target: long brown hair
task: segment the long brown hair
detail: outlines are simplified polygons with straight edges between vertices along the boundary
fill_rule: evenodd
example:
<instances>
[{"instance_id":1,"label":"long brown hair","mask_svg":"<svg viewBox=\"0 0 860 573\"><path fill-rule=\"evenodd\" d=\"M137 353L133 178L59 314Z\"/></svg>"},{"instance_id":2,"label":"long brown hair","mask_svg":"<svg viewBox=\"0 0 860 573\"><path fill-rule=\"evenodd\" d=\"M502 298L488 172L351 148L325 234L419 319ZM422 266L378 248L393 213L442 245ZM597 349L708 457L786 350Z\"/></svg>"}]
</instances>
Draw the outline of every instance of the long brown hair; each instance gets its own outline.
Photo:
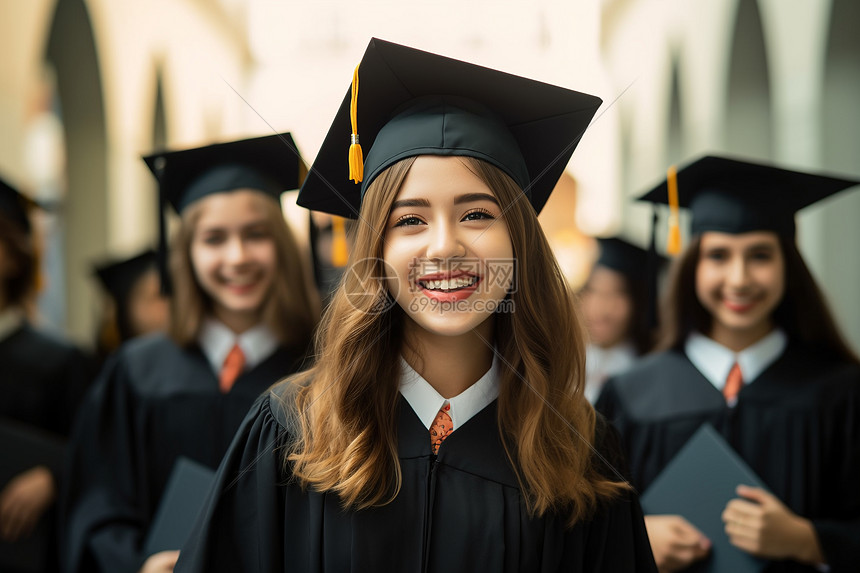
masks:
<instances>
[{"instance_id":1,"label":"long brown hair","mask_svg":"<svg viewBox=\"0 0 860 573\"><path fill-rule=\"evenodd\" d=\"M271 291L261 312L264 322L284 346L296 347L302 353L309 347L319 314L319 303L317 295L310 287L310 281L306 271L306 262L302 259L294 237L288 226L276 201L264 193L255 191L254 197L264 212L277 251L277 267ZM182 214L179 228L173 240L170 255L170 270L173 287L170 318L169 334L180 346L187 347L195 343L205 316L210 311L211 301L195 278L190 254L192 240L205 205L203 199L187 207Z\"/></svg>"},{"instance_id":2,"label":"long brown hair","mask_svg":"<svg viewBox=\"0 0 860 573\"><path fill-rule=\"evenodd\" d=\"M858 362L857 358L844 340L826 302L825 297L806 265L793 239L777 234L778 239L785 263L785 291L782 299L772 314L773 322L785 331L790 341L801 343L832 359ZM698 299L695 288L696 270L700 256L701 236L697 236L670 270L669 284L662 302L661 331L659 349L681 349L690 333L694 331L705 333L710 331L713 319Z\"/></svg>"},{"instance_id":3,"label":"long brown hair","mask_svg":"<svg viewBox=\"0 0 860 573\"><path fill-rule=\"evenodd\" d=\"M531 207L520 188L502 171L477 159L460 158L494 193L502 206L517 263L516 289L509 295L515 312L496 312L495 343L503 363L498 404L498 424L508 456L516 470L528 509L538 516L554 509L564 513L574 522L590 514L598 502L619 493L625 485L602 478L592 455L596 415L584 397L584 335L569 290ZM317 339L317 365L292 380L299 388L296 399L300 430L285 463L293 463L292 473L303 485L338 493L346 507L364 508L388 503L398 494L401 478L398 456L395 413L398 400L399 359L404 313L390 298L380 278L385 276L382 260L384 233L391 206L415 158L407 158L391 166L369 186L363 202L350 265L326 312Z\"/></svg>"}]
</instances>

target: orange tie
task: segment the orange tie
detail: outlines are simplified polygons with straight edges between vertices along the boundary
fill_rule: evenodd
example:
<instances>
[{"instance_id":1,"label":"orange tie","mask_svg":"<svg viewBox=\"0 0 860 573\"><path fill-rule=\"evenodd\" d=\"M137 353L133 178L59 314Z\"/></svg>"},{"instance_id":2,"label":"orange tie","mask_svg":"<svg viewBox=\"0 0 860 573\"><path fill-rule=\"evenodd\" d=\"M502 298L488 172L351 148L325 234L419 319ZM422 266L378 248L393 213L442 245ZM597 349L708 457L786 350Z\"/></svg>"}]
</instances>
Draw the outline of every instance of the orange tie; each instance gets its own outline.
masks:
<instances>
[{"instance_id":1,"label":"orange tie","mask_svg":"<svg viewBox=\"0 0 860 573\"><path fill-rule=\"evenodd\" d=\"M222 393L229 393L235 381L244 368L245 362L245 356L239 345L235 344L225 358L219 378L219 388Z\"/></svg>"},{"instance_id":2,"label":"orange tie","mask_svg":"<svg viewBox=\"0 0 860 573\"><path fill-rule=\"evenodd\" d=\"M439 411L430 428L431 449L434 455L438 454L439 448L444 440L450 435L453 430L453 425L452 420L448 412L450 409L450 404L445 404Z\"/></svg>"},{"instance_id":3,"label":"orange tie","mask_svg":"<svg viewBox=\"0 0 860 573\"><path fill-rule=\"evenodd\" d=\"M743 380L741 371L739 365L735 362L728 375L723 390L724 396L728 405L733 406L737 401L737 395L743 385Z\"/></svg>"}]
</instances>

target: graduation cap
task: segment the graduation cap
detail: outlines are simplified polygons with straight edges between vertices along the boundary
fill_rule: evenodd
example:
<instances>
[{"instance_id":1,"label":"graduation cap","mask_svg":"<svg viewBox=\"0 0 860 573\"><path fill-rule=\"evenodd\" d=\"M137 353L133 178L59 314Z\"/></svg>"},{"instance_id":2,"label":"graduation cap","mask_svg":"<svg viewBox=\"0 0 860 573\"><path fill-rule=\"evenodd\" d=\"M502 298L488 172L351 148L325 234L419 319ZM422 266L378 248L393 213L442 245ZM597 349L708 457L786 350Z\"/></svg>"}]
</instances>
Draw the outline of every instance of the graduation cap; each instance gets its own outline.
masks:
<instances>
[{"instance_id":1,"label":"graduation cap","mask_svg":"<svg viewBox=\"0 0 860 573\"><path fill-rule=\"evenodd\" d=\"M145 162L159 182L160 226L159 265L162 275L162 291L168 294L170 290L166 263L167 251L165 208L169 203L179 215L191 204L212 194L242 189L253 189L266 193L278 201L282 192L298 188L300 183L301 158L290 132L274 135L206 146L192 149L160 152L144 157Z\"/></svg>"},{"instance_id":2,"label":"graduation cap","mask_svg":"<svg viewBox=\"0 0 860 573\"><path fill-rule=\"evenodd\" d=\"M0 212L8 219L14 223L19 225L24 232L28 234L32 231L28 213L37 203L25 196L1 178L0 179Z\"/></svg>"},{"instance_id":3,"label":"graduation cap","mask_svg":"<svg viewBox=\"0 0 860 573\"><path fill-rule=\"evenodd\" d=\"M343 101L298 197L298 204L310 209L356 219L366 187L385 169L401 159L419 155L465 156L484 160L504 171L523 189L537 212L543 207L601 101L593 96L406 47L374 38L370 42ZM362 150L369 150L365 162Z\"/></svg>"},{"instance_id":4,"label":"graduation cap","mask_svg":"<svg viewBox=\"0 0 860 573\"><path fill-rule=\"evenodd\" d=\"M101 263L95 267L95 273L105 290L120 304L124 302L139 279L149 270L157 267L157 254L153 249L149 249L130 258L113 260Z\"/></svg>"},{"instance_id":5,"label":"graduation cap","mask_svg":"<svg viewBox=\"0 0 860 573\"><path fill-rule=\"evenodd\" d=\"M648 265L648 251L619 238L597 238L600 253L595 265L603 266L618 272L628 277L635 279L642 277L644 272Z\"/></svg>"},{"instance_id":6,"label":"graduation cap","mask_svg":"<svg viewBox=\"0 0 860 573\"><path fill-rule=\"evenodd\" d=\"M673 211L670 217L670 252L680 252L680 236L677 230L677 207L688 207L692 213L691 230L694 235L706 231L716 231L733 234L755 231L773 231L786 237L795 237L795 212L818 201L858 184L858 180L813 173L793 171L770 165L723 157L705 156L677 171L670 169L667 179L638 199L658 204L669 204Z\"/></svg>"}]
</instances>

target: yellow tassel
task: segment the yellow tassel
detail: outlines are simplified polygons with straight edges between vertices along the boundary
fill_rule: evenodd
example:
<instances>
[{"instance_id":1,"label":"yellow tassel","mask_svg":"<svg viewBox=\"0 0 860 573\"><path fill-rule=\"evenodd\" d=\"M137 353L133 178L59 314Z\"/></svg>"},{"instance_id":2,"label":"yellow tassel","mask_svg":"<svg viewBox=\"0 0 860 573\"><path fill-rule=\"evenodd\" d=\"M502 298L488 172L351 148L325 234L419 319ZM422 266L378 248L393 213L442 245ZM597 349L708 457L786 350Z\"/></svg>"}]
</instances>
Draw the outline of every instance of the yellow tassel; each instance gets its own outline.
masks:
<instances>
[{"instance_id":1,"label":"yellow tassel","mask_svg":"<svg viewBox=\"0 0 860 573\"><path fill-rule=\"evenodd\" d=\"M332 265L336 267L345 267L348 261L348 246L345 228L345 221L342 217L332 216L332 253L331 255Z\"/></svg>"},{"instance_id":2,"label":"yellow tassel","mask_svg":"<svg viewBox=\"0 0 860 573\"><path fill-rule=\"evenodd\" d=\"M359 82L359 66L356 66L354 73L351 90L351 95L350 114L352 131L351 140L351 144L349 150L349 178L356 183L360 183L363 179L363 153L359 141L357 125L357 113Z\"/></svg>"},{"instance_id":3,"label":"yellow tassel","mask_svg":"<svg viewBox=\"0 0 860 573\"><path fill-rule=\"evenodd\" d=\"M679 222L679 204L677 182L677 170L675 166L671 166L668 170L667 175L668 198L670 210L669 219L669 226L667 244L667 253L674 256L680 254L681 250L681 236Z\"/></svg>"}]
</instances>

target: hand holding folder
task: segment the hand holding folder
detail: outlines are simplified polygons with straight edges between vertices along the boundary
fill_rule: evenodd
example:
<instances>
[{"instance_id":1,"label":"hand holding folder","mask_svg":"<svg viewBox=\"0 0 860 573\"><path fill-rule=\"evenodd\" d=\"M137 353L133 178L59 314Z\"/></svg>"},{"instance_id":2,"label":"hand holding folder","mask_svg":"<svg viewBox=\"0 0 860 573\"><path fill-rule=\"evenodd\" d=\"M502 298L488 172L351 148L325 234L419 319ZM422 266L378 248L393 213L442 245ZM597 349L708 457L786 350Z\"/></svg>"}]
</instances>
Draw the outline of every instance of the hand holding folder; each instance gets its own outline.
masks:
<instances>
[{"instance_id":1,"label":"hand holding folder","mask_svg":"<svg viewBox=\"0 0 860 573\"><path fill-rule=\"evenodd\" d=\"M736 488L740 484L765 488L761 480L709 424L704 424L665 468L640 499L645 514L669 514L680 515L701 531L712 543L710 557L693 565L688 571L713 572L754 573L762 570L764 562L733 546L725 532L722 514L729 501L737 497Z\"/></svg>"}]
</instances>

